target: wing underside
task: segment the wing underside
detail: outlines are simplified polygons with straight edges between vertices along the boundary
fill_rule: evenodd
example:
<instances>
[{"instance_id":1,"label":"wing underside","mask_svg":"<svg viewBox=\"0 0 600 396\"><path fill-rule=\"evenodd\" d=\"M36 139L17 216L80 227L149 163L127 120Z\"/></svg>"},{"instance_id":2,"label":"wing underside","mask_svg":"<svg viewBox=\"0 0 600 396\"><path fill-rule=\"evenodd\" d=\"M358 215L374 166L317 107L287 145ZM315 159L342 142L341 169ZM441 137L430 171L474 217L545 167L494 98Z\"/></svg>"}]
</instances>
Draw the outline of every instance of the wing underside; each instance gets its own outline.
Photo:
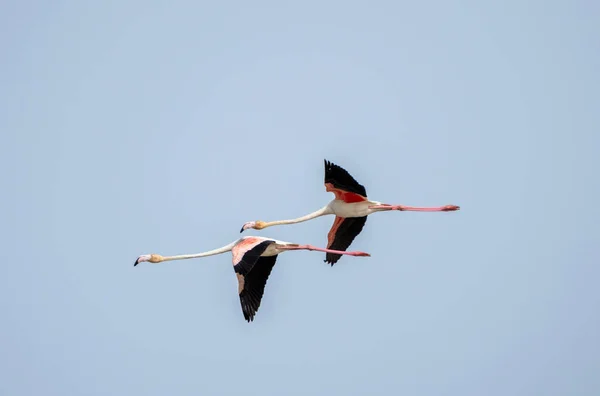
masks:
<instances>
[{"instance_id":1,"label":"wing underside","mask_svg":"<svg viewBox=\"0 0 600 396\"><path fill-rule=\"evenodd\" d=\"M362 230L367 220L367 216L362 217L352 217L346 218L336 217L328 236L328 244L327 248L334 250L346 251L356 237ZM333 266L341 257L343 255L331 253L326 253L326 257L325 261Z\"/></svg>"}]
</instances>

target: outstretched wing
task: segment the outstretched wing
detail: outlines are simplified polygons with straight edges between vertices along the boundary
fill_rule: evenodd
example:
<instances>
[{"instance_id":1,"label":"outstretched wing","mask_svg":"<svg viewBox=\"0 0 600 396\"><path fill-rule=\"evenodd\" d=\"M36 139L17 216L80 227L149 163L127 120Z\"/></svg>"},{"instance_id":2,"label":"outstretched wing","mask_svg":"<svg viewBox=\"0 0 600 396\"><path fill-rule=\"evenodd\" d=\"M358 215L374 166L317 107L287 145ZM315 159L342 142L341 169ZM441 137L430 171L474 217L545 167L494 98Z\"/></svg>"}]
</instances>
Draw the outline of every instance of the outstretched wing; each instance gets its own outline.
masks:
<instances>
[{"instance_id":1,"label":"outstretched wing","mask_svg":"<svg viewBox=\"0 0 600 396\"><path fill-rule=\"evenodd\" d=\"M354 217L348 218L336 217L328 236L328 249L344 251L348 248L356 237L362 230L367 220L367 216L362 217ZM333 266L343 255L331 253L326 253L326 258L324 261L331 264Z\"/></svg>"},{"instance_id":2,"label":"outstretched wing","mask_svg":"<svg viewBox=\"0 0 600 396\"><path fill-rule=\"evenodd\" d=\"M326 188L326 191L335 193L336 199L344 200L346 203L358 202L366 200L367 195L365 187L356 181L345 169L324 159L325 169L324 183Z\"/></svg>"},{"instance_id":3,"label":"outstretched wing","mask_svg":"<svg viewBox=\"0 0 600 396\"><path fill-rule=\"evenodd\" d=\"M256 313L259 309L267 281L276 262L278 255L273 256L263 257L259 258L253 268L245 277L243 287L239 294L240 301L244 318L249 322L253 320Z\"/></svg>"},{"instance_id":4,"label":"outstretched wing","mask_svg":"<svg viewBox=\"0 0 600 396\"><path fill-rule=\"evenodd\" d=\"M275 263L277 256L261 257L261 255L273 241L269 240L259 243L245 251L237 263L234 262L234 268L238 281L238 290L242 311L245 319L249 322L253 320L261 302L267 280ZM234 251L234 257L236 256Z\"/></svg>"}]
</instances>

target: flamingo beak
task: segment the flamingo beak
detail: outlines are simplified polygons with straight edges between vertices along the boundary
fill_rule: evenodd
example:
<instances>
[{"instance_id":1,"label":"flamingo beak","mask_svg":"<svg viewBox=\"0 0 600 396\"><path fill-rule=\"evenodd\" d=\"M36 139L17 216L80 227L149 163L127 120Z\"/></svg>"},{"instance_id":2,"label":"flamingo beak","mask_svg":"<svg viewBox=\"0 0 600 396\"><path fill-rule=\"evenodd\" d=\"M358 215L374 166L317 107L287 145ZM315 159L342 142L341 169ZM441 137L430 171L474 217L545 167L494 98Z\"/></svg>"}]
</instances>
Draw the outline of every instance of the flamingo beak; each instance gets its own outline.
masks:
<instances>
[{"instance_id":1,"label":"flamingo beak","mask_svg":"<svg viewBox=\"0 0 600 396\"><path fill-rule=\"evenodd\" d=\"M246 222L242 227L240 231L241 234L244 230L245 230L249 228L253 228L255 226L256 222L252 221L254 222Z\"/></svg>"},{"instance_id":2,"label":"flamingo beak","mask_svg":"<svg viewBox=\"0 0 600 396\"><path fill-rule=\"evenodd\" d=\"M144 262L150 261L151 257L151 255L140 255L136 260L134 264L134 266L137 266L139 263Z\"/></svg>"}]
</instances>

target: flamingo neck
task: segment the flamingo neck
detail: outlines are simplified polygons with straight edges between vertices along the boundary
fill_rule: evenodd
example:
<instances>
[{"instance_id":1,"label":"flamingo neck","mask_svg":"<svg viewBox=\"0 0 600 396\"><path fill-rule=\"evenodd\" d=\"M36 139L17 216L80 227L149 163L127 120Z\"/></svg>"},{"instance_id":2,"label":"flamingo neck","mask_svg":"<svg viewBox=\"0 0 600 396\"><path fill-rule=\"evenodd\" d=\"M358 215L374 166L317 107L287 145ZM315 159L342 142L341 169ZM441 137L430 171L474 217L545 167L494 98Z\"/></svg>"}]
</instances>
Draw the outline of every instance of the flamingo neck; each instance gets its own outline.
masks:
<instances>
[{"instance_id":1,"label":"flamingo neck","mask_svg":"<svg viewBox=\"0 0 600 396\"><path fill-rule=\"evenodd\" d=\"M188 259L198 258L210 256L224 253L232 250L238 241L235 241L223 247L208 251L200 253L170 256L165 256L162 261L168 261Z\"/></svg>"},{"instance_id":2,"label":"flamingo neck","mask_svg":"<svg viewBox=\"0 0 600 396\"><path fill-rule=\"evenodd\" d=\"M321 216L331 214L333 213L328 205L316 211L301 217L293 219L281 220L269 222L265 222L263 225L263 228L271 226L280 225L294 224L307 221L315 218Z\"/></svg>"}]
</instances>

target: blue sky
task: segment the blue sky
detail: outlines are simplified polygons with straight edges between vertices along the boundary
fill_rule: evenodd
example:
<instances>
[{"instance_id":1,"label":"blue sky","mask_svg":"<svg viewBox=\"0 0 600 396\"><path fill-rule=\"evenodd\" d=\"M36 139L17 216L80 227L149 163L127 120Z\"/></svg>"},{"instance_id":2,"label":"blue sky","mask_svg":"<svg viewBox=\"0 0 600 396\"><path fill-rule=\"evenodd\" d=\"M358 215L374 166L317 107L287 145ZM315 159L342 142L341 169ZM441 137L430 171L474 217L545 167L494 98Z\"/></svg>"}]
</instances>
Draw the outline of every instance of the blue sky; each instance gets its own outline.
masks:
<instances>
[{"instance_id":1,"label":"blue sky","mask_svg":"<svg viewBox=\"0 0 600 396\"><path fill-rule=\"evenodd\" d=\"M3 270L0 279L0 395L228 395L232 394L291 395L596 395L600 392L598 259L600 104L598 5L590 1L468 2L295 2L147 2L126 0L105 2L4 2L0 7L0 124L3 152ZM230 254L196 260L132 267L137 256L144 253L179 254L210 250L235 240L244 221L294 218L320 208L333 197L323 187L323 158L345 167L365 186L370 198L392 204L425 205L458 204L463 210L452 213L381 213L372 215L351 248L371 252L372 258L345 257L332 268L323 263L323 253L291 252L280 255L254 323L243 321ZM334 217L324 217L307 223L244 233L323 246Z\"/></svg>"}]
</instances>

